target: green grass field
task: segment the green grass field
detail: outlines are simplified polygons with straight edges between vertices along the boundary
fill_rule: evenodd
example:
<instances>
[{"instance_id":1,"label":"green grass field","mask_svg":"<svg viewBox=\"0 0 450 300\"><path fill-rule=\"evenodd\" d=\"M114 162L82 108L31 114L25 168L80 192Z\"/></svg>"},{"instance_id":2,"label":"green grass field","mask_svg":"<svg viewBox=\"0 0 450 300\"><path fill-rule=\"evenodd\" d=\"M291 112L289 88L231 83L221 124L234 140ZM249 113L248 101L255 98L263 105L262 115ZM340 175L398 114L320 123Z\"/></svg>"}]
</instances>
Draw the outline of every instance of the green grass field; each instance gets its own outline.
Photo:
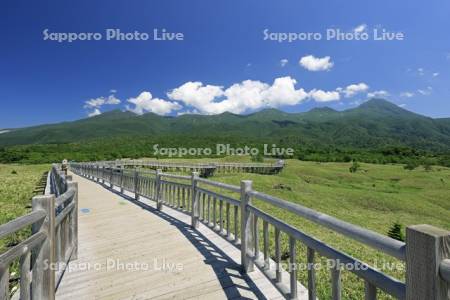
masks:
<instances>
[{"instance_id":1,"label":"green grass field","mask_svg":"<svg viewBox=\"0 0 450 300\"><path fill-rule=\"evenodd\" d=\"M12 164L8 165L0 164L0 224L6 223L16 218L17 217L25 214L31 210L31 199L34 194L35 187L40 180L44 172L48 171L51 167L48 165L16 165ZM7 245L14 244L23 238L27 233L26 229L25 231L0 240L0 253L4 251Z\"/></svg>"},{"instance_id":2,"label":"green grass field","mask_svg":"<svg viewBox=\"0 0 450 300\"><path fill-rule=\"evenodd\" d=\"M50 165L28 165L0 164L0 224L4 224L14 219L31 211L31 198L36 194L35 189L42 177L44 173L50 169ZM17 244L27 238L31 232L31 228L28 227L0 240L0 253ZM11 275L10 288L13 292L18 287L19 269L18 259L10 265L10 277Z\"/></svg>"},{"instance_id":3,"label":"green grass field","mask_svg":"<svg viewBox=\"0 0 450 300\"><path fill-rule=\"evenodd\" d=\"M216 174L210 179L238 185L241 179L253 180L254 189L319 211L385 235L395 221L405 226L424 223L450 230L450 168L434 166L428 171L421 167L411 171L404 169L402 165L386 165L362 164L356 173L349 173L350 163L327 163L307 162L296 160L286 160L287 166L279 175L263 175L243 173L225 174ZM257 205L267 212L347 253L368 263L399 279L404 279L404 264L397 260L290 213L258 200ZM364 283L349 272L343 272L343 299L363 299ZM323 267L317 272L318 284L318 298L323 299L330 299L330 277L325 258L321 257L316 260ZM306 248L299 244L297 250L300 263L306 263ZM307 284L307 271L299 271L299 278L303 285ZM288 238L283 234L283 253L288 253ZM390 298L381 293L380 299ZM240 158L241 162L249 159ZM271 250L273 250L273 233ZM227 157L227 161L233 160Z\"/></svg>"}]
</instances>

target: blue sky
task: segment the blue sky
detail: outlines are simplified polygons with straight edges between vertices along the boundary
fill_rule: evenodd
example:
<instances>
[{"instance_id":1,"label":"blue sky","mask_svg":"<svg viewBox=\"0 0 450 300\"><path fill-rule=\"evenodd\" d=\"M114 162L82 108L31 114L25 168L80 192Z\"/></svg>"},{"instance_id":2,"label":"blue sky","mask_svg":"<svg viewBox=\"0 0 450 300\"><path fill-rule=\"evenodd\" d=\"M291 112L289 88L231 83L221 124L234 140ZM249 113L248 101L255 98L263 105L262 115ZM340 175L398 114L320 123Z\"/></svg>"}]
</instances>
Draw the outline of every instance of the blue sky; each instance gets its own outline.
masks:
<instances>
[{"instance_id":1,"label":"blue sky","mask_svg":"<svg viewBox=\"0 0 450 300\"><path fill-rule=\"evenodd\" d=\"M188 112L203 113L219 113L225 110L243 114L267 107L276 107L289 112L305 111L317 106L328 106L338 109L351 108L372 95L380 95L409 110L433 117L450 117L450 40L448 36L450 1L378 1L374 2L352 1L234 1L70 1L7 1L0 3L0 97L1 101L0 128L10 128L78 119L94 113L127 108L139 113L151 111L161 114L175 115ZM264 29L271 33L320 32L323 36L322 40L283 42L264 40ZM49 33L84 32L97 32L103 35L101 40L62 42L44 39L45 28ZM326 40L325 31L330 28L352 33L357 28L371 37L365 41L346 41ZM116 28L124 32L151 33L148 41L117 41L104 39L107 28ZM153 29L184 33L183 41L156 41L152 39ZM403 41L373 41L373 29L404 33ZM288 60L283 67L282 60Z\"/></svg>"}]
</instances>

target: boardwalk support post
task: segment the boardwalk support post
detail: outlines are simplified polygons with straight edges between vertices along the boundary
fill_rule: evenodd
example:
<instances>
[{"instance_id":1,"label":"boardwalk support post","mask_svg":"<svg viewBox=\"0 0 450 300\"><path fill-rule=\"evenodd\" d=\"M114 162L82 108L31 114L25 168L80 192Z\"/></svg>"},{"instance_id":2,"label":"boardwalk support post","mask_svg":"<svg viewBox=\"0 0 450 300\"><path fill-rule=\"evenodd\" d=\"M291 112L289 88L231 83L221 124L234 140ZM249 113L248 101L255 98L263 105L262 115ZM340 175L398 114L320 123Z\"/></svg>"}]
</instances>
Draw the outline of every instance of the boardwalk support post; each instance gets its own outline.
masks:
<instances>
[{"instance_id":1,"label":"boardwalk support post","mask_svg":"<svg viewBox=\"0 0 450 300\"><path fill-rule=\"evenodd\" d=\"M161 169L157 169L156 171L155 184L156 185L155 190L155 195L157 206L157 210L162 211L163 209L163 204L161 194L161 175L162 171Z\"/></svg>"},{"instance_id":2,"label":"boardwalk support post","mask_svg":"<svg viewBox=\"0 0 450 300\"><path fill-rule=\"evenodd\" d=\"M54 266L55 260L55 244L54 240L55 234L55 195L50 195L48 196L35 196L32 200L32 207L33 211L41 210L45 211L47 215L43 221L33 224L32 229L33 234L39 232L44 232L47 236L41 247L34 249L33 254L34 259L33 263L32 288L34 299L47 299L51 300L55 299L55 270L49 266Z\"/></svg>"},{"instance_id":3,"label":"boardwalk support post","mask_svg":"<svg viewBox=\"0 0 450 300\"><path fill-rule=\"evenodd\" d=\"M450 231L443 230L429 225L416 225L407 227L406 234L406 300L419 299L430 299L441 300L448 299L450 285L443 280L439 274L439 266L442 260L450 257Z\"/></svg>"},{"instance_id":4,"label":"boardwalk support post","mask_svg":"<svg viewBox=\"0 0 450 300\"><path fill-rule=\"evenodd\" d=\"M199 176L199 172L192 172L191 179L192 192L191 193L192 201L191 210L191 227L195 229L196 228L198 228L199 224L199 205L197 197L197 181Z\"/></svg>"},{"instance_id":5,"label":"boardwalk support post","mask_svg":"<svg viewBox=\"0 0 450 300\"><path fill-rule=\"evenodd\" d=\"M251 204L251 198L248 193L252 190L252 181L248 180L241 180L241 194L240 198L241 218L241 262L244 273L252 272L254 269L254 265L252 260L249 256L253 251L253 239L254 239L252 230L253 218L252 214L247 211L247 206Z\"/></svg>"}]
</instances>

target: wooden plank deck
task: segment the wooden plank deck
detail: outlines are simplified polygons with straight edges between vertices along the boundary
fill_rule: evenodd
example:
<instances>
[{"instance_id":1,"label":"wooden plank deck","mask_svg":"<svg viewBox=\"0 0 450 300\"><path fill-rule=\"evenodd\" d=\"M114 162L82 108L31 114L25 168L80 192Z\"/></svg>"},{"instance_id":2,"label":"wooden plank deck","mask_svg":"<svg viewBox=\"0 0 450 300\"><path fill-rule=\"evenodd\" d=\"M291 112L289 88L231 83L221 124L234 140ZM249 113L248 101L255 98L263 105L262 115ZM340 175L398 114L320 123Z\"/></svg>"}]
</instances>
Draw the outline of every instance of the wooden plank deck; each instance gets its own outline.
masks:
<instances>
[{"instance_id":1,"label":"wooden plank deck","mask_svg":"<svg viewBox=\"0 0 450 300\"><path fill-rule=\"evenodd\" d=\"M144 200L136 202L130 197L121 195L117 192L106 189L101 185L73 174L74 181L79 183L79 250L78 259L70 264L63 277L56 294L57 299L218 299L226 298L269 299L278 299L283 297L259 270L243 276L239 271L240 255L238 249L202 224L198 230L191 230L190 225L190 216L166 207L162 212L156 210L153 202Z\"/></svg>"}]
</instances>

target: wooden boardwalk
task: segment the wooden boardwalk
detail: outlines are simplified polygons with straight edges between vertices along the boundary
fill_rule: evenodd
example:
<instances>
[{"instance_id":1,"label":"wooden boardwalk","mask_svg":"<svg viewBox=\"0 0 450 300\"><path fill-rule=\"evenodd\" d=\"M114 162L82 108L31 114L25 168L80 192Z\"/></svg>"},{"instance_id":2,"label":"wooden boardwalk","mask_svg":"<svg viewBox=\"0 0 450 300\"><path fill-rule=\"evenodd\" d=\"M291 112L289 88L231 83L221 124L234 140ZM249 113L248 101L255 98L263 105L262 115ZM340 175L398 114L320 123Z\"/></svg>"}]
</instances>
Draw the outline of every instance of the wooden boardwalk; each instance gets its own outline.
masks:
<instances>
[{"instance_id":1,"label":"wooden boardwalk","mask_svg":"<svg viewBox=\"0 0 450 300\"><path fill-rule=\"evenodd\" d=\"M78 259L70 264L63 277L56 294L57 299L215 299L225 298L276 299L283 297L259 270L246 275L240 273L240 253L237 248L202 224L198 230L190 229L190 216L166 207L161 211L157 211L152 201L141 200L137 202L131 197L121 195L115 190L108 190L103 186L73 174L79 186L79 248Z\"/></svg>"}]
</instances>

